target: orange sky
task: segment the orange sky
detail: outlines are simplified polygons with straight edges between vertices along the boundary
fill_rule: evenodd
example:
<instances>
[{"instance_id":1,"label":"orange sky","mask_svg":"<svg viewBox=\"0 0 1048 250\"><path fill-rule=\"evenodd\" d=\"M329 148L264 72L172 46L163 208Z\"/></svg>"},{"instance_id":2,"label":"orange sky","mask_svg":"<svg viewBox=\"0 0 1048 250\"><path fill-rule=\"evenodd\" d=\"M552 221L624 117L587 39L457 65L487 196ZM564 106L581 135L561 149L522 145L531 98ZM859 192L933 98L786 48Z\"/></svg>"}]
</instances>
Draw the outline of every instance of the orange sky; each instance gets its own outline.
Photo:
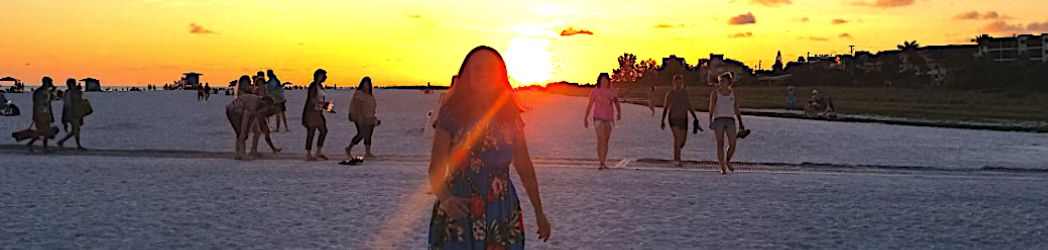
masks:
<instances>
[{"instance_id":1,"label":"orange sky","mask_svg":"<svg viewBox=\"0 0 1048 250\"><path fill-rule=\"evenodd\" d=\"M203 80L219 87L240 75L271 67L283 80L306 85L316 67L328 70L331 84L354 85L366 74L382 85L446 84L458 68L466 52L478 45L489 45L503 52L515 84L557 81L592 82L599 72L609 72L616 67L616 57L626 51L657 60L672 53L686 58L689 64L712 53L722 53L756 67L759 59L767 69L780 49L787 60L808 53L846 53L851 43L859 50L875 51L893 48L904 40L916 40L925 45L963 42L982 33L1001 35L1048 32L1048 2L1041 0L1016 0L1003 4L972 0L830 0L600 1L423 1L146 0L32 1L6 0L0 26L0 76L10 75L35 85L44 74L57 79L95 77L108 86L171 82L187 71L204 72Z\"/></svg>"}]
</instances>

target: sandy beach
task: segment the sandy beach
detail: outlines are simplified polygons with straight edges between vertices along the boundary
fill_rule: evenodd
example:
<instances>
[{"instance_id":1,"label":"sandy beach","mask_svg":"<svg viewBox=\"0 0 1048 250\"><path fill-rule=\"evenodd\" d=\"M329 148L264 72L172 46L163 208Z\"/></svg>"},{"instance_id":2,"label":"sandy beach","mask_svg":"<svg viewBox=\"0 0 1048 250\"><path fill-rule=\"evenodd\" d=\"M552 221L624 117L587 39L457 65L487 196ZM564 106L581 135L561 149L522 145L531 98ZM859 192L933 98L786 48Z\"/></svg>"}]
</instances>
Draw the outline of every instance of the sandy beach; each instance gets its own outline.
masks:
<instances>
[{"instance_id":1,"label":"sandy beach","mask_svg":"<svg viewBox=\"0 0 1048 250\"><path fill-rule=\"evenodd\" d=\"M646 107L623 104L624 119L616 124L609 157L617 163L611 171L596 171L593 130L581 127L586 99L522 91L518 97L524 107L529 148L535 160L547 212L554 226L551 242L537 242L530 204L524 199L529 248L541 249L866 248L889 249L909 248L964 249L1008 248L1035 249L1048 247L1048 215L1040 211L1048 204L1043 192L1048 186L1048 135L1037 134L752 117L744 117L754 134L740 142L738 174L720 176L706 163L692 163L682 169L668 167L670 133L661 129ZM286 151L255 161L232 161L233 136L222 109L231 97L214 95L209 102L196 102L192 91L87 94L97 112L86 120L83 143L94 152L59 151L50 155L30 154L8 137L0 142L0 245L15 248L251 248L424 249L433 196L426 194L426 171L432 135L425 114L435 107L438 95L406 90L376 91L382 124L375 132L375 152L380 158L360 166L339 166L334 161L303 162L304 130L299 123L303 91L288 91L290 132L274 133L275 142ZM330 131L325 151L336 160L355 131L345 117L350 91L331 91L338 113L327 115ZM701 162L713 160L711 133L692 134L683 158ZM0 118L0 129L9 132L27 127L29 116ZM8 95L21 107L28 107L29 95Z\"/></svg>"}]
</instances>

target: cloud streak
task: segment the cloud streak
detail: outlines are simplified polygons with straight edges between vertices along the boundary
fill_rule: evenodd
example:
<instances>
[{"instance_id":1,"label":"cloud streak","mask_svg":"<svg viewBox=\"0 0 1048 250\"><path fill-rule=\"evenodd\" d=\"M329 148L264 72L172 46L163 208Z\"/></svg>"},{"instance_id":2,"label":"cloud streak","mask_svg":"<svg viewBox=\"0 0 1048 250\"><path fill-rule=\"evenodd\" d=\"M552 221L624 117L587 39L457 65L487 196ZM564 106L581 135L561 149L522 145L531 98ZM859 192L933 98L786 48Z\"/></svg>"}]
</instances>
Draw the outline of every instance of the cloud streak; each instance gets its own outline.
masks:
<instances>
[{"instance_id":1,"label":"cloud streak","mask_svg":"<svg viewBox=\"0 0 1048 250\"><path fill-rule=\"evenodd\" d=\"M851 5L860 6L864 6L882 8L888 8L903 7L913 5L915 2L915 0L874 0L873 2L861 1L855 2Z\"/></svg>"},{"instance_id":2,"label":"cloud streak","mask_svg":"<svg viewBox=\"0 0 1048 250\"><path fill-rule=\"evenodd\" d=\"M977 20L981 19L986 20L1005 19L1004 16L995 11L989 11L982 13L977 12L979 11L969 11L971 12L966 12L958 14L953 17L954 20Z\"/></svg>"},{"instance_id":3,"label":"cloud streak","mask_svg":"<svg viewBox=\"0 0 1048 250\"><path fill-rule=\"evenodd\" d=\"M730 35L729 34L729 38L746 38L751 37L753 36L752 32L740 32L742 33L737 33Z\"/></svg>"},{"instance_id":4,"label":"cloud streak","mask_svg":"<svg viewBox=\"0 0 1048 250\"><path fill-rule=\"evenodd\" d=\"M563 30L560 32L560 36L564 37L568 36L581 35L591 35L595 34L591 31L583 29L576 29L572 27L568 27L568 28Z\"/></svg>"},{"instance_id":5,"label":"cloud streak","mask_svg":"<svg viewBox=\"0 0 1048 250\"><path fill-rule=\"evenodd\" d=\"M749 2L752 4L765 5L763 6L774 7L778 7L780 6L792 4L791 0L750 0Z\"/></svg>"},{"instance_id":6,"label":"cloud streak","mask_svg":"<svg viewBox=\"0 0 1048 250\"><path fill-rule=\"evenodd\" d=\"M837 18L839 19L834 19L830 22L834 25L847 24L849 21L842 19L841 19Z\"/></svg>"},{"instance_id":7,"label":"cloud streak","mask_svg":"<svg viewBox=\"0 0 1048 250\"><path fill-rule=\"evenodd\" d=\"M217 33L211 30L207 29L202 26L195 23L192 23L189 25L190 27L189 33L194 34L206 35L209 34L217 34Z\"/></svg>"},{"instance_id":8,"label":"cloud streak","mask_svg":"<svg viewBox=\"0 0 1048 250\"><path fill-rule=\"evenodd\" d=\"M754 15L752 13L748 12L748 13L735 16L729 19L728 24L731 25L739 25L754 24L756 23L756 19Z\"/></svg>"}]
</instances>

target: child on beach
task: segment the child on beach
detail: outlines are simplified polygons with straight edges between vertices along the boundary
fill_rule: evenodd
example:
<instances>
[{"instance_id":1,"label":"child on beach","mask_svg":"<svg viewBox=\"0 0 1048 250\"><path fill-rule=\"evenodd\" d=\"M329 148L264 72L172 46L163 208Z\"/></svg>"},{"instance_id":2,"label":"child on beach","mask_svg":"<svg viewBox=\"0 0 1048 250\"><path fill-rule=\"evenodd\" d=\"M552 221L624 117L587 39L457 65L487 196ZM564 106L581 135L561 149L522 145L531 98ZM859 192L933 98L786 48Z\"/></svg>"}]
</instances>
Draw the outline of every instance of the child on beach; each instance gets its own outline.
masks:
<instances>
[{"instance_id":1,"label":"child on beach","mask_svg":"<svg viewBox=\"0 0 1048 250\"><path fill-rule=\"evenodd\" d=\"M598 170L609 169L606 164L606 159L610 137L615 121L621 120L621 108L618 99L617 91L610 86L610 77L608 73L600 73L597 79L596 86L591 92L588 105L584 117L584 127L589 128L589 117L592 110L593 121L596 131L598 144L597 149L599 164Z\"/></svg>"},{"instance_id":2,"label":"child on beach","mask_svg":"<svg viewBox=\"0 0 1048 250\"><path fill-rule=\"evenodd\" d=\"M731 160L736 148L737 134L736 121L740 129L745 130L741 117L741 114L737 99L732 87L734 82L732 75L726 73L718 77L718 88L711 92L709 107L710 128L715 131L716 144L717 148L716 152L721 174L725 174L729 171L733 172L734 170L731 164ZM727 137L728 145L726 154L724 146L725 137Z\"/></svg>"},{"instance_id":3,"label":"child on beach","mask_svg":"<svg viewBox=\"0 0 1048 250\"><path fill-rule=\"evenodd\" d=\"M323 112L328 106L322 84L327 80L326 71L322 69L317 69L314 74L314 79L307 88L307 95L302 116L302 125L307 129L306 148L306 161L325 160L329 159L322 153L322 148L328 131L325 118ZM314 134L317 134L316 153L312 152Z\"/></svg>"},{"instance_id":4,"label":"child on beach","mask_svg":"<svg viewBox=\"0 0 1048 250\"><path fill-rule=\"evenodd\" d=\"M509 82L505 64L498 52L491 48L482 46L475 49L468 54L459 71L459 78L440 110L431 155L431 160L428 173L430 188L437 198L432 210L432 216L429 225L429 249L523 249L525 240L523 213L511 178L509 164L513 164L531 202L536 219L539 239L545 241L549 239L551 226L544 213L537 180L526 143L520 109L515 101Z\"/></svg>"},{"instance_id":5,"label":"child on beach","mask_svg":"<svg viewBox=\"0 0 1048 250\"><path fill-rule=\"evenodd\" d=\"M673 155L674 153L673 165L677 167L683 166L683 162L681 156L681 150L686 144L688 128L688 114L690 113L694 120L699 120L692 107L689 96L684 88L683 75L675 75L672 79L673 89L666 94L660 127L665 131L667 120L668 120L674 139L673 144Z\"/></svg>"}]
</instances>

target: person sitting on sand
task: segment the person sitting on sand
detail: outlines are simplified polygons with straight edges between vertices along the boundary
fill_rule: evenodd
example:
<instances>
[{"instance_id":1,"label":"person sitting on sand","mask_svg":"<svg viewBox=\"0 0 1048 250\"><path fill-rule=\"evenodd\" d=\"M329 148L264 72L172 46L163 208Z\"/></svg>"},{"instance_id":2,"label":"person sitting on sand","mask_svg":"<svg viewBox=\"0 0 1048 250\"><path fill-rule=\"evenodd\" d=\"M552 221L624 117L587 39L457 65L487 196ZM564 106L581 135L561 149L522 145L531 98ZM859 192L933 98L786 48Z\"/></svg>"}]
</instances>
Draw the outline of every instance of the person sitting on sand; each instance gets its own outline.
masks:
<instances>
[{"instance_id":1,"label":"person sitting on sand","mask_svg":"<svg viewBox=\"0 0 1048 250\"><path fill-rule=\"evenodd\" d=\"M270 99L266 99L259 95L245 93L238 96L226 106L226 116L234 130L236 141L236 155L235 159L245 159L246 141L248 137L248 133L254 133L252 144L251 155L258 157L257 146L259 141L259 137L263 134L273 153L279 153L281 149L274 147L268 131L268 126L262 127L260 121L264 121L265 117L273 115L277 110ZM249 77L245 75L239 78L238 86L243 85L250 85L251 81Z\"/></svg>"},{"instance_id":2,"label":"person sitting on sand","mask_svg":"<svg viewBox=\"0 0 1048 250\"><path fill-rule=\"evenodd\" d=\"M668 121L673 135L673 155L674 153L673 165L677 167L683 166L681 151L686 144L688 133L688 114L690 113L694 120L699 120L690 101L690 97L684 87L683 75L674 75L672 79L673 90L669 91L664 98L664 105L660 128L665 130L667 121Z\"/></svg>"},{"instance_id":3,"label":"person sitting on sand","mask_svg":"<svg viewBox=\"0 0 1048 250\"><path fill-rule=\"evenodd\" d=\"M83 124L84 118L83 95L75 79L69 78L66 83L67 90L63 99L62 120L63 127L65 127L67 132L64 138L58 141L58 147L63 147L64 142L74 136L78 150L86 150L81 143L81 128Z\"/></svg>"},{"instance_id":4,"label":"person sitting on sand","mask_svg":"<svg viewBox=\"0 0 1048 250\"><path fill-rule=\"evenodd\" d=\"M307 89L307 94L302 115L302 125L307 129L306 150L306 161L327 160L326 156L322 154L322 148L328 131L325 118L323 112L328 106L322 84L327 80L326 71L322 69L317 69L314 74L314 79ZM319 132L315 139L317 139L316 152L312 152L313 136Z\"/></svg>"},{"instance_id":5,"label":"person sitting on sand","mask_svg":"<svg viewBox=\"0 0 1048 250\"><path fill-rule=\"evenodd\" d=\"M739 129L746 130L741 118L741 113L735 93L732 88L734 83L732 75L727 72L718 77L718 88L711 92L709 108L710 128L714 130L715 134L717 150L716 151L721 174L725 174L729 171L735 171L731 164L731 160L736 149L737 134L736 121ZM728 145L726 154L724 146L725 137L727 137Z\"/></svg>"},{"instance_id":6,"label":"person sitting on sand","mask_svg":"<svg viewBox=\"0 0 1048 250\"><path fill-rule=\"evenodd\" d=\"M433 206L429 226L429 249L523 249L525 240L523 213L512 181L509 165L513 164L531 202L536 219L538 239L545 241L549 239L551 226L544 212L534 167L528 152L520 109L514 99L505 64L498 52L489 47L482 46L474 49L467 55L459 71L459 78L441 109L434 138L428 174L430 189L437 199Z\"/></svg>"},{"instance_id":7,"label":"person sitting on sand","mask_svg":"<svg viewBox=\"0 0 1048 250\"><path fill-rule=\"evenodd\" d=\"M357 133L352 139L350 145L345 148L347 156L352 157L352 148L363 140L365 147L365 158L375 158L371 151L372 145L372 135L375 127L380 124L376 112L377 105L373 90L373 86L370 77L364 77L352 96L349 106L348 118L355 124Z\"/></svg>"},{"instance_id":8,"label":"person sitting on sand","mask_svg":"<svg viewBox=\"0 0 1048 250\"><path fill-rule=\"evenodd\" d=\"M268 79L266 82L267 90L267 95L271 97L279 109L275 119L276 125L276 131L279 131L282 123L285 129L285 132L289 131L289 127L287 124L286 109L286 99L284 93L283 83L279 80L272 69L268 69L266 72Z\"/></svg>"},{"instance_id":9,"label":"person sitting on sand","mask_svg":"<svg viewBox=\"0 0 1048 250\"><path fill-rule=\"evenodd\" d=\"M37 140L42 140L43 150L44 153L49 152L47 145L48 138L54 136L50 133L52 130L52 124L54 120L51 103L52 99L53 80L49 77L42 77L42 86L33 90L33 115L32 120L35 127L37 136L32 138L27 145L30 152L33 152L33 146Z\"/></svg>"},{"instance_id":10,"label":"person sitting on sand","mask_svg":"<svg viewBox=\"0 0 1048 250\"><path fill-rule=\"evenodd\" d=\"M832 98L822 94L817 90L812 90L810 99L808 104L806 108L806 115L810 117L829 116L833 116L834 108Z\"/></svg>"},{"instance_id":11,"label":"person sitting on sand","mask_svg":"<svg viewBox=\"0 0 1048 250\"><path fill-rule=\"evenodd\" d=\"M600 73L596 82L596 86L591 92L588 105L584 117L584 127L589 128L589 122L591 111L593 115L593 121L597 137L597 152L599 163L598 170L609 169L606 164L606 159L610 137L615 121L621 120L621 108L618 99L618 94L616 90L610 86L611 82L610 77L608 73Z\"/></svg>"}]
</instances>

